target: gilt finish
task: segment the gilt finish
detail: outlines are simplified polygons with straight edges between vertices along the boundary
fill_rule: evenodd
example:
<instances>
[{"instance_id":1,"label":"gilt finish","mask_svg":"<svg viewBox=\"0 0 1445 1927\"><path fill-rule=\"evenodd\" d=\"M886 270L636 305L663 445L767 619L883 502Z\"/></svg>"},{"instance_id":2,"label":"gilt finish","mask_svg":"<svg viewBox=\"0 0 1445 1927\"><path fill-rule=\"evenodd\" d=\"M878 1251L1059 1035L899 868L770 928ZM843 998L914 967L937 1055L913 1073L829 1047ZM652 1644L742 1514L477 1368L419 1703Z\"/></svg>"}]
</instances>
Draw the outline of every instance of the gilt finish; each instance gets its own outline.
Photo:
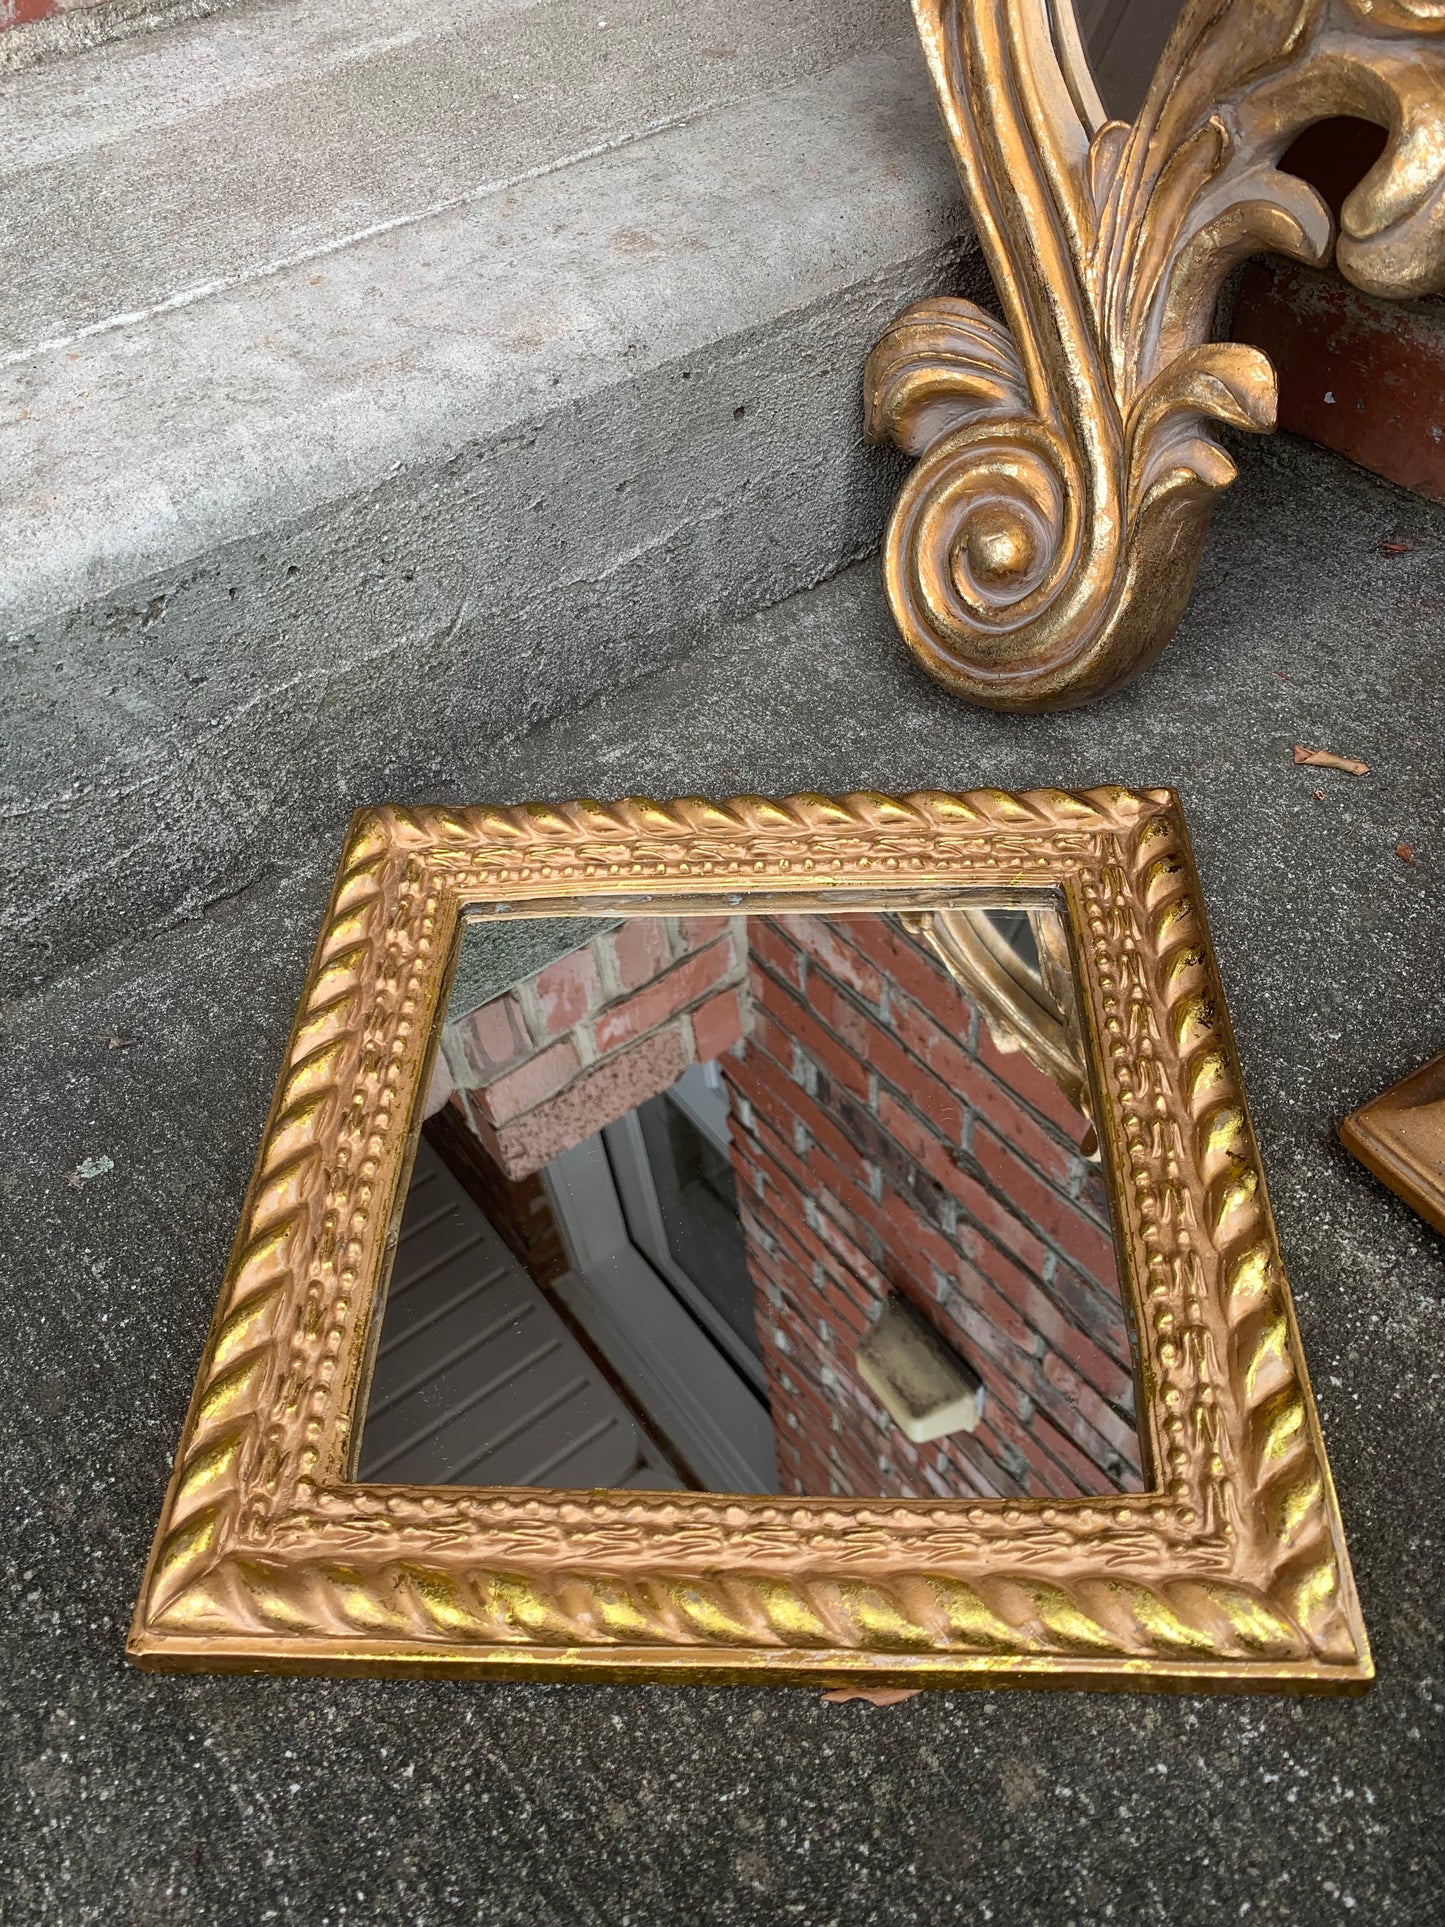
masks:
<instances>
[{"instance_id":1,"label":"gilt finish","mask_svg":"<svg viewBox=\"0 0 1445 1927\"><path fill-rule=\"evenodd\" d=\"M1372 1666L1177 801L1170 791L819 797L363 812L354 820L270 1113L131 1632L130 1655L154 1667L890 1683L1362 1691ZM1138 1418L1150 1492L1085 1501L917 1502L364 1486L348 1482L349 1430L362 1396L388 1245L405 1193L413 1111L434 1050L461 913L509 904L680 907L709 902L894 904L959 889L1061 896L1070 922L1124 1283L1139 1337Z\"/></svg>"},{"instance_id":2,"label":"gilt finish","mask_svg":"<svg viewBox=\"0 0 1445 1927\"><path fill-rule=\"evenodd\" d=\"M912 0L918 28L965 190L1008 325L963 300L940 295L907 309L870 354L865 380L866 431L916 457L885 538L885 575L895 617L907 644L934 677L968 700L1000 709L1035 710L1079 704L1112 690L1146 666L1173 633L1192 588L1214 495L1237 471L1213 434L1216 423L1262 433L1275 425L1275 374L1259 349L1210 340L1221 283L1239 261L1264 249L1316 266L1331 260L1358 288L1387 297L1423 296L1445 282L1445 0L1186 0L1136 122L1107 120L1078 45L1071 0ZM1383 155L1344 202L1339 238L1322 197L1275 165L1306 126L1338 114L1368 118L1389 130Z\"/></svg>"},{"instance_id":3,"label":"gilt finish","mask_svg":"<svg viewBox=\"0 0 1445 1927\"><path fill-rule=\"evenodd\" d=\"M1445 1053L1440 1054L1343 1120L1339 1128L1340 1139L1359 1161L1445 1237Z\"/></svg>"}]
</instances>

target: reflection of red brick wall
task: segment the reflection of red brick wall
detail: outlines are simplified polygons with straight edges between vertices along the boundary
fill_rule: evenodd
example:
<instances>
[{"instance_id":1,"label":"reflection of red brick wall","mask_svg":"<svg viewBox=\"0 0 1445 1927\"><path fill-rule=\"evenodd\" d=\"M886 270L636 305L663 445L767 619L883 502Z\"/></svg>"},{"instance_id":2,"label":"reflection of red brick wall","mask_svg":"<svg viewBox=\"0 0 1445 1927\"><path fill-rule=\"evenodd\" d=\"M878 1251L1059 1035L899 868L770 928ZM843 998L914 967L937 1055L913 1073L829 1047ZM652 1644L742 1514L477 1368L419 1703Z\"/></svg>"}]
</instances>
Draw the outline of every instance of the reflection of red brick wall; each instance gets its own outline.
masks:
<instances>
[{"instance_id":1,"label":"reflection of red brick wall","mask_svg":"<svg viewBox=\"0 0 1445 1927\"><path fill-rule=\"evenodd\" d=\"M712 1061L744 1035L746 980L743 919L704 917L636 917L571 953L446 1028L444 1048L458 1107L481 1142L509 1178L520 1179L677 1081L692 1063Z\"/></svg>"},{"instance_id":2,"label":"reflection of red brick wall","mask_svg":"<svg viewBox=\"0 0 1445 1927\"><path fill-rule=\"evenodd\" d=\"M733 1156L755 1282L783 1490L893 1496L1048 1494L1067 1496L1141 1485L1129 1349L1100 1174L1077 1150L1085 1124L1054 1085L1021 1056L998 1053L961 989L933 957L889 918L755 918L748 927L754 1022L745 1048L722 1063L734 1095ZM892 1289L907 1294L985 1381L980 1429L915 1447L891 1424L852 1370L854 1348Z\"/></svg>"},{"instance_id":3,"label":"reflection of red brick wall","mask_svg":"<svg viewBox=\"0 0 1445 1927\"><path fill-rule=\"evenodd\" d=\"M568 1270L568 1261L542 1178L535 1173L513 1180L504 1173L476 1138L459 1101L448 1102L423 1124L423 1134L537 1284L550 1286Z\"/></svg>"}]
</instances>

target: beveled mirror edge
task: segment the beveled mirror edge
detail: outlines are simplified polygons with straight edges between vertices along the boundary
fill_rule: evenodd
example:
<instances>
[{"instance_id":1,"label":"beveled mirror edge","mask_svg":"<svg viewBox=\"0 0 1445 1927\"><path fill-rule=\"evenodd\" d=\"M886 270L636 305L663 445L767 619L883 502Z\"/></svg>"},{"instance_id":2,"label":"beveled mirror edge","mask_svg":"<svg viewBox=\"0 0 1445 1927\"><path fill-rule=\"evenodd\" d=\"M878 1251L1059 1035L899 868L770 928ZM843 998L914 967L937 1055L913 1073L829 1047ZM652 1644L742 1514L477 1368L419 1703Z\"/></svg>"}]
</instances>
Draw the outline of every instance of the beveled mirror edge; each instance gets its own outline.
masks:
<instances>
[{"instance_id":1,"label":"beveled mirror edge","mask_svg":"<svg viewBox=\"0 0 1445 1927\"><path fill-rule=\"evenodd\" d=\"M1177 1690L1362 1691L1373 1670L1184 834L1173 793L1112 791L813 797L364 812L355 818L290 1039L127 1646L139 1664L172 1668L778 1680L947 1685L1070 1684ZM1106 1501L913 1502L370 1488L337 1483L370 1307L402 1181L418 1084L436 1029L462 903L612 896L635 876L699 901L748 885L791 890L896 884L1061 887L1069 907L1128 1295L1141 1336L1141 1439L1174 1475L1167 1489Z\"/></svg>"}]
</instances>

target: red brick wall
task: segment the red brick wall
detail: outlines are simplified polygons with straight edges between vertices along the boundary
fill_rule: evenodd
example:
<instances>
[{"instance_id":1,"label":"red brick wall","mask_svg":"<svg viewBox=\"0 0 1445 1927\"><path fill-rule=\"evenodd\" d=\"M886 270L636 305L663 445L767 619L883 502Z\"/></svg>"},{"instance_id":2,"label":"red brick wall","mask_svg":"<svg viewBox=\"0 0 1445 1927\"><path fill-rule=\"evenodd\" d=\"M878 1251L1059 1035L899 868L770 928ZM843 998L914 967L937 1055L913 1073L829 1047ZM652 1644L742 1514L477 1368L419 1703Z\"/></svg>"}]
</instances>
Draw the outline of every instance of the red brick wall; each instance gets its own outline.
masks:
<instances>
[{"instance_id":1,"label":"red brick wall","mask_svg":"<svg viewBox=\"0 0 1445 1927\"><path fill-rule=\"evenodd\" d=\"M1274 364L1278 380L1278 427L1308 437L1414 492L1445 502L1445 303L1437 297L1411 302L1389 301L1357 291L1333 268L1318 273L1274 256L1251 261L1244 270L1233 317L1233 338L1261 348ZM1340 117L1315 125L1298 139L1280 161L1281 168L1304 178L1322 194L1338 222L1344 200L1381 154L1387 137L1378 125Z\"/></svg>"},{"instance_id":2,"label":"red brick wall","mask_svg":"<svg viewBox=\"0 0 1445 1927\"><path fill-rule=\"evenodd\" d=\"M1445 305L1438 301L1394 302L1360 293L1334 271L1316 272L1276 259L1252 262L1244 269L1233 324L1235 338L1262 348L1278 374L1278 426L1316 441L1413 492L1445 502Z\"/></svg>"},{"instance_id":3,"label":"red brick wall","mask_svg":"<svg viewBox=\"0 0 1445 1927\"><path fill-rule=\"evenodd\" d=\"M106 3L106 0L0 0L0 33L11 27L44 19L56 14L89 9Z\"/></svg>"},{"instance_id":4,"label":"red brick wall","mask_svg":"<svg viewBox=\"0 0 1445 1927\"><path fill-rule=\"evenodd\" d=\"M749 927L753 1027L743 1047L722 1063L733 1094L733 1156L756 1289L783 1490L906 1497L1032 1494L1065 1496L1141 1486L1129 1346L1099 1170L1078 1153L1086 1122L1027 1058L999 1053L963 992L932 955L890 918L754 918ZM979 1430L914 1447L889 1420L852 1371L853 1351L892 1290L908 1296L984 1380L986 1402Z\"/></svg>"},{"instance_id":5,"label":"red brick wall","mask_svg":"<svg viewBox=\"0 0 1445 1927\"><path fill-rule=\"evenodd\" d=\"M747 990L744 919L705 917L634 917L559 960L447 1027L442 1044L457 1109L509 1179L520 1179L677 1081L691 1064L718 1058L743 1036Z\"/></svg>"},{"instance_id":6,"label":"red brick wall","mask_svg":"<svg viewBox=\"0 0 1445 1927\"><path fill-rule=\"evenodd\" d=\"M460 1104L447 1103L424 1123L422 1133L537 1284L553 1285L568 1269L568 1259L542 1178L537 1173L514 1179L507 1176L479 1140Z\"/></svg>"}]
</instances>

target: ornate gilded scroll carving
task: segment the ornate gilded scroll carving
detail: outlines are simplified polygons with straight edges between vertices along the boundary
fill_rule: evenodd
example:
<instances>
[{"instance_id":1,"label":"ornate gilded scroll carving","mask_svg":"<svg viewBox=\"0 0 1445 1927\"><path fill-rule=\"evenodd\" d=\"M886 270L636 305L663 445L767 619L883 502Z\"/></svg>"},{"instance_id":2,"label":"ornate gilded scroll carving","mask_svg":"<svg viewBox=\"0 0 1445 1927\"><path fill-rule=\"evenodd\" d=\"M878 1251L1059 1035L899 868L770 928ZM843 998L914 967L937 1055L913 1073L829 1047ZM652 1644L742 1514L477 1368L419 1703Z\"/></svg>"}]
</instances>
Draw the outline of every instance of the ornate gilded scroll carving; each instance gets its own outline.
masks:
<instances>
[{"instance_id":1,"label":"ornate gilded scroll carving","mask_svg":"<svg viewBox=\"0 0 1445 1927\"><path fill-rule=\"evenodd\" d=\"M1414 297L1445 286L1445 12L1443 0L1187 0L1135 123L1107 120L1078 47L1071 0L912 0L917 24L960 173L1008 325L965 301L941 295L910 307L871 352L865 378L866 431L916 457L885 538L885 580L906 643L935 678L975 703L1011 711L1064 707L1102 696L1148 665L1173 632L1190 593L1214 496L1237 472L1213 433L1218 423L1262 433L1274 427L1275 375L1260 350L1209 340L1221 284L1237 262L1264 249L1316 266L1331 259L1354 285L1379 296ZM1319 194L1275 165L1302 129L1337 114L1371 119L1389 131L1384 153L1344 203L1339 236Z\"/></svg>"}]
</instances>

